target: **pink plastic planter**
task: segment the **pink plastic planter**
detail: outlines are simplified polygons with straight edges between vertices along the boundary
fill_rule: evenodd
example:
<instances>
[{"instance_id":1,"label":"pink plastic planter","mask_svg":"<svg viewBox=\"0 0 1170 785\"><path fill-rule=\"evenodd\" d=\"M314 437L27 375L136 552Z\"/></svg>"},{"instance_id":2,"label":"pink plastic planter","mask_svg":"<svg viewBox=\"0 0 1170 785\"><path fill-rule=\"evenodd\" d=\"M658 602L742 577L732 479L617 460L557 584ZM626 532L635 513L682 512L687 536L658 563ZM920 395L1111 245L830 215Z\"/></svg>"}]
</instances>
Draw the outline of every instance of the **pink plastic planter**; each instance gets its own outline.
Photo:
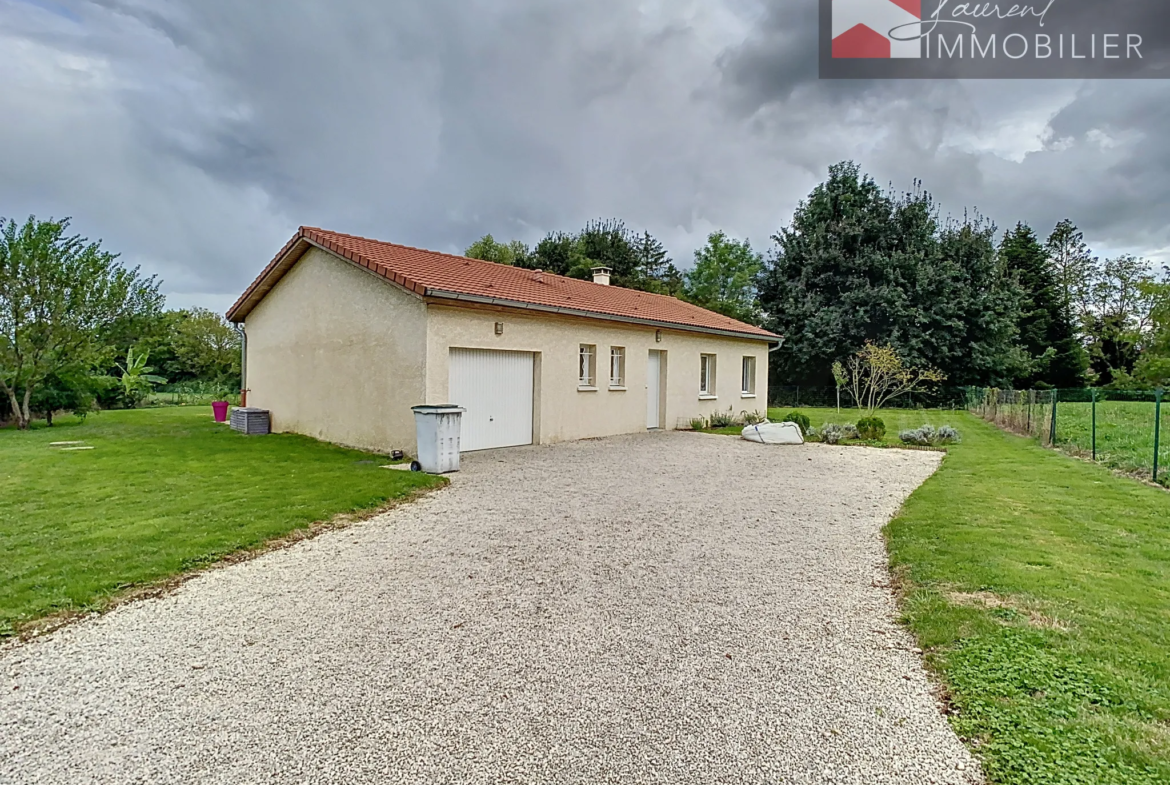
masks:
<instances>
[{"instance_id":1,"label":"pink plastic planter","mask_svg":"<svg viewBox=\"0 0 1170 785\"><path fill-rule=\"evenodd\" d=\"M214 401L212 404L215 421L219 423L227 422L229 403L225 401Z\"/></svg>"}]
</instances>

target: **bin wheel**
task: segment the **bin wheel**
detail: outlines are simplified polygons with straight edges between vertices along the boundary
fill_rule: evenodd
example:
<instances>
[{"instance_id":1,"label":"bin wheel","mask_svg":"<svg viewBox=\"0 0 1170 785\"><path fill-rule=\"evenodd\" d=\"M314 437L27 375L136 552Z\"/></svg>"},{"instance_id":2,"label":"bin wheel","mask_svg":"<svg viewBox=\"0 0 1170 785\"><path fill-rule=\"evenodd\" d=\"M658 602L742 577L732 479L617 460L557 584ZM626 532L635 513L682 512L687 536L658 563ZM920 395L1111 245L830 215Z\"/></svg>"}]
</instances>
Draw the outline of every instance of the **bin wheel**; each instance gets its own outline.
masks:
<instances>
[{"instance_id":1,"label":"bin wheel","mask_svg":"<svg viewBox=\"0 0 1170 785\"><path fill-rule=\"evenodd\" d=\"M421 464L417 461L412 461L410 466L411 472L421 472L422 470Z\"/></svg>"}]
</instances>

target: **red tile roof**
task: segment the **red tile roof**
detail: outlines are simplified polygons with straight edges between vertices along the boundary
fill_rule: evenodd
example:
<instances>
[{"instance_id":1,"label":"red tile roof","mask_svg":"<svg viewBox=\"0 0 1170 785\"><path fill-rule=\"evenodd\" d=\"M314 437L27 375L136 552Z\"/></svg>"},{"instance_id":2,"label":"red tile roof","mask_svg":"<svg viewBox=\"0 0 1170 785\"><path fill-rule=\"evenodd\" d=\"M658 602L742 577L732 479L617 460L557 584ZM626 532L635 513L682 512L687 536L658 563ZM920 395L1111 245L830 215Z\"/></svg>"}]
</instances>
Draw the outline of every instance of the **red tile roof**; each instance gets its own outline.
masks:
<instances>
[{"instance_id":1,"label":"red tile roof","mask_svg":"<svg viewBox=\"0 0 1170 785\"><path fill-rule=\"evenodd\" d=\"M778 335L665 295L654 294L436 252L307 227L302 227L237 301L227 313L228 320L239 323L309 248L316 245L382 276L419 295L491 302L498 305L575 313L579 315L649 322L687 330L737 334L756 338L780 340Z\"/></svg>"}]
</instances>

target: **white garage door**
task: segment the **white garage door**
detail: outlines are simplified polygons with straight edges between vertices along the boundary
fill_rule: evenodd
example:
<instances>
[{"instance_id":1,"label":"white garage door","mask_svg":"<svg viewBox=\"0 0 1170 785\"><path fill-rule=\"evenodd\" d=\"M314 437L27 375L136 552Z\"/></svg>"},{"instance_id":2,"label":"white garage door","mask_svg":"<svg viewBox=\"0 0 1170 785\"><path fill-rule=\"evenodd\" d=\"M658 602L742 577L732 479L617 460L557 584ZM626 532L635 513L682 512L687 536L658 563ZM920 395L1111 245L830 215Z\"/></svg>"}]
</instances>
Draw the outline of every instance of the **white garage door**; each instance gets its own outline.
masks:
<instances>
[{"instance_id":1,"label":"white garage door","mask_svg":"<svg viewBox=\"0 0 1170 785\"><path fill-rule=\"evenodd\" d=\"M450 352L449 391L450 402L467 410L462 416L461 452L531 444L533 433L533 353L451 348Z\"/></svg>"}]
</instances>

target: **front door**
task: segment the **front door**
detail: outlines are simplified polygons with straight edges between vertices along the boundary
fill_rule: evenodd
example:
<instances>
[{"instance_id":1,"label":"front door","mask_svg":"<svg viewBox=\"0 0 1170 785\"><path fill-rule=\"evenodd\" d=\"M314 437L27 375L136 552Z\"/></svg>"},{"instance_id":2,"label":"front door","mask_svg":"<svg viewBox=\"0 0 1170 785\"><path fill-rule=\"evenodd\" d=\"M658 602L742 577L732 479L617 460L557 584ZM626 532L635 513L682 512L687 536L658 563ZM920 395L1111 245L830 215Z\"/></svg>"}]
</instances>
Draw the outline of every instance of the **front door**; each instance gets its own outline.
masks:
<instances>
[{"instance_id":1,"label":"front door","mask_svg":"<svg viewBox=\"0 0 1170 785\"><path fill-rule=\"evenodd\" d=\"M647 429L656 429L660 427L661 419L661 352L652 349L649 353L647 372Z\"/></svg>"}]
</instances>

